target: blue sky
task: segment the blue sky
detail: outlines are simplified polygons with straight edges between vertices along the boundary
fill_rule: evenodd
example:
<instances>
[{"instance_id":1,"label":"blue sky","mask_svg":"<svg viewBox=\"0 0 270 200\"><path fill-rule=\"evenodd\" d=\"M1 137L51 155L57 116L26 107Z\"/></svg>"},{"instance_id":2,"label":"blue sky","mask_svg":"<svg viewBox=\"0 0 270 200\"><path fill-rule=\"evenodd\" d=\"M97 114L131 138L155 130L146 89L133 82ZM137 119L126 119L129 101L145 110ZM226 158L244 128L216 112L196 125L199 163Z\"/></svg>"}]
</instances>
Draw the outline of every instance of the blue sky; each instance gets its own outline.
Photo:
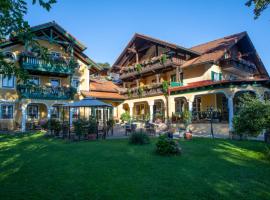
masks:
<instances>
[{"instance_id":1,"label":"blue sky","mask_svg":"<svg viewBox=\"0 0 270 200\"><path fill-rule=\"evenodd\" d=\"M90 57L97 62L108 62L112 65L134 33L141 33L184 46L189 47L228 35L244 31L247 31L268 71L270 73L270 8L264 12L258 20L254 20L252 10L244 5L247 0L161 0L58 0L49 13L36 6L31 6L26 18L30 23L30 25L36 25L54 20L88 47L85 53Z\"/></svg>"}]
</instances>

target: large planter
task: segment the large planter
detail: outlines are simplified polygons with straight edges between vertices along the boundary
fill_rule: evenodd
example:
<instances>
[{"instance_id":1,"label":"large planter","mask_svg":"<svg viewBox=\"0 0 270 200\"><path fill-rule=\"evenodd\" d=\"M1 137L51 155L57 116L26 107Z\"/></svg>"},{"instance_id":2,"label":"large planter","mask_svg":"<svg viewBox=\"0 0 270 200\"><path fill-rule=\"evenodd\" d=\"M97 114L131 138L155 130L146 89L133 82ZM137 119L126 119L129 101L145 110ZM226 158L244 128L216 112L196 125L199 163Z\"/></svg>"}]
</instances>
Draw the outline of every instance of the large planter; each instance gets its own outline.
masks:
<instances>
[{"instance_id":1,"label":"large planter","mask_svg":"<svg viewBox=\"0 0 270 200\"><path fill-rule=\"evenodd\" d=\"M187 132L184 134L184 138L187 140L191 140L192 138L192 133L191 132Z\"/></svg>"},{"instance_id":2,"label":"large planter","mask_svg":"<svg viewBox=\"0 0 270 200\"><path fill-rule=\"evenodd\" d=\"M88 134L88 140L96 140L97 135L95 134Z\"/></svg>"}]
</instances>

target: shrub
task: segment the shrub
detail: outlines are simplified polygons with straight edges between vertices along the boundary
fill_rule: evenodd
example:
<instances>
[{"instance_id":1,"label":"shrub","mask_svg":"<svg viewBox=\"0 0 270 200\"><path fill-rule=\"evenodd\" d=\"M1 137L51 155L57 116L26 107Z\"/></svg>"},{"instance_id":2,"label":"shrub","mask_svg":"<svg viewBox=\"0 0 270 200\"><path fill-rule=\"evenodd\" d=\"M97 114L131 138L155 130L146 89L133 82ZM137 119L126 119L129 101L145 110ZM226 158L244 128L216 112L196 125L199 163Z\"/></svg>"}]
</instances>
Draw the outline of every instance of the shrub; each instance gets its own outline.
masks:
<instances>
[{"instance_id":1,"label":"shrub","mask_svg":"<svg viewBox=\"0 0 270 200\"><path fill-rule=\"evenodd\" d=\"M150 143L150 139L148 135L146 133L142 132L134 132L136 133L132 133L129 138L129 142L130 144L134 144L139 145L148 144Z\"/></svg>"},{"instance_id":2,"label":"shrub","mask_svg":"<svg viewBox=\"0 0 270 200\"><path fill-rule=\"evenodd\" d=\"M87 133L92 134L96 134L97 132L97 122L95 118L91 117L88 122L87 120L86 122L88 126L88 128Z\"/></svg>"},{"instance_id":3,"label":"shrub","mask_svg":"<svg viewBox=\"0 0 270 200\"><path fill-rule=\"evenodd\" d=\"M234 116L233 121L233 125L235 133L240 136L240 138L245 135L253 136L257 136L261 133L263 129L268 129L268 127L270 112L269 102L263 102L258 99L258 98L250 96L251 95L245 95L244 97L240 99L240 104L239 109L236 115Z\"/></svg>"},{"instance_id":4,"label":"shrub","mask_svg":"<svg viewBox=\"0 0 270 200\"><path fill-rule=\"evenodd\" d=\"M85 126L88 125L87 121L82 119L78 119L77 121L73 122L75 134L79 137L80 140L80 138L83 134L87 134L87 128L86 130Z\"/></svg>"},{"instance_id":5,"label":"shrub","mask_svg":"<svg viewBox=\"0 0 270 200\"><path fill-rule=\"evenodd\" d=\"M122 113L120 119L125 122L126 122L130 121L131 117L129 113L130 112L124 112L126 113Z\"/></svg>"},{"instance_id":6,"label":"shrub","mask_svg":"<svg viewBox=\"0 0 270 200\"><path fill-rule=\"evenodd\" d=\"M186 132L188 128L188 127L191 123L191 119L192 115L190 111L189 110L185 110L182 115L183 120Z\"/></svg>"},{"instance_id":7,"label":"shrub","mask_svg":"<svg viewBox=\"0 0 270 200\"><path fill-rule=\"evenodd\" d=\"M167 137L168 136L162 135L164 136L160 136L157 143L156 144L156 152L161 155L176 155L181 154L181 149L178 143L172 139Z\"/></svg>"},{"instance_id":8,"label":"shrub","mask_svg":"<svg viewBox=\"0 0 270 200\"><path fill-rule=\"evenodd\" d=\"M47 123L42 126L45 128L47 128L52 132L54 133L52 134L59 135L60 132L62 128L61 125L60 121L56 119L49 119Z\"/></svg>"}]
</instances>

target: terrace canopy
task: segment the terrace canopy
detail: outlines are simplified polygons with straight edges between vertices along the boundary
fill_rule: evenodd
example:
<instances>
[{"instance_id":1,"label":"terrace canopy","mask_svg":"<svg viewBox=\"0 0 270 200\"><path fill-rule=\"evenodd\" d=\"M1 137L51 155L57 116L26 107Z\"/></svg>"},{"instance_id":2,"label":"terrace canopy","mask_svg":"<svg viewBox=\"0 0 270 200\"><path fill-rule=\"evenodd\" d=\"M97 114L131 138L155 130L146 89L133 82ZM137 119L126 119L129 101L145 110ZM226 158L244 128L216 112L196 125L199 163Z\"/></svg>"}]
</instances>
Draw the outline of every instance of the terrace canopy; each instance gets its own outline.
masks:
<instances>
[{"instance_id":1,"label":"terrace canopy","mask_svg":"<svg viewBox=\"0 0 270 200\"><path fill-rule=\"evenodd\" d=\"M91 116L96 118L97 122L103 121L103 126L106 126L106 123L109 118L112 117L112 110L113 106L110 104L103 102L92 97L88 97L83 99L82 100L71 103L65 105L65 107L67 107L69 111L69 122L71 127L72 125L72 115L70 111L71 108L77 108L79 111L79 118L84 117L84 119L89 119L90 114L89 109L90 107L91 111ZM85 114L81 115L81 108L83 109L84 113ZM88 108L87 117L85 112L87 107ZM97 110L101 112L96 112ZM104 111L107 111L107 114L105 114L106 112ZM108 116L109 114L110 116L110 117Z\"/></svg>"},{"instance_id":2,"label":"terrace canopy","mask_svg":"<svg viewBox=\"0 0 270 200\"><path fill-rule=\"evenodd\" d=\"M96 107L108 108L112 108L112 105L110 104L105 103L101 101L91 97L87 97L89 98L85 98L79 101L74 102L74 103L67 104L64 106L69 107L73 107L73 108L75 107L79 108L77 107L91 107L98 108Z\"/></svg>"}]
</instances>

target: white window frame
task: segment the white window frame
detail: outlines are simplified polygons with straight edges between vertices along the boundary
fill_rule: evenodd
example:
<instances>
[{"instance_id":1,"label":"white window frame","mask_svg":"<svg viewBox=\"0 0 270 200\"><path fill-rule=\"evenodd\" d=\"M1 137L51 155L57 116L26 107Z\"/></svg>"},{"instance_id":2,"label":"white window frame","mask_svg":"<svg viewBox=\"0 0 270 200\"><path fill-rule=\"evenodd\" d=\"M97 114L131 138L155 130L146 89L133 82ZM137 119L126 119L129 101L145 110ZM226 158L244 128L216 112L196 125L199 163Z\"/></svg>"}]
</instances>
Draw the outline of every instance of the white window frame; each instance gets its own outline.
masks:
<instances>
[{"instance_id":1,"label":"white window frame","mask_svg":"<svg viewBox=\"0 0 270 200\"><path fill-rule=\"evenodd\" d=\"M59 106L52 106L51 113L51 118L55 119L59 119L60 117L60 110ZM53 117L54 114L56 114L56 117ZM56 113L53 112L56 111Z\"/></svg>"},{"instance_id":2,"label":"white window frame","mask_svg":"<svg viewBox=\"0 0 270 200\"><path fill-rule=\"evenodd\" d=\"M39 118L39 105L34 104L32 105L28 105L27 108L27 119L33 119L38 120ZM29 108L32 107L36 107L37 109L37 117L32 118L30 117Z\"/></svg>"},{"instance_id":3,"label":"white window frame","mask_svg":"<svg viewBox=\"0 0 270 200\"><path fill-rule=\"evenodd\" d=\"M14 62L16 62L17 58L16 54L10 51L7 51L3 53L5 57L7 60ZM10 54L12 58L8 57L6 57L9 53Z\"/></svg>"},{"instance_id":4,"label":"white window frame","mask_svg":"<svg viewBox=\"0 0 270 200\"><path fill-rule=\"evenodd\" d=\"M9 104L3 103L5 104L1 104L1 119L7 120L14 119L14 104ZM7 106L5 109L6 113L7 111L7 116L9 112L8 111L8 107L11 106L12 107L12 111L11 115L12 113L11 117L3 118L3 106Z\"/></svg>"},{"instance_id":5,"label":"white window frame","mask_svg":"<svg viewBox=\"0 0 270 200\"><path fill-rule=\"evenodd\" d=\"M15 82L15 76L14 75L10 75L10 76L12 79L12 86L4 86L4 80L6 76L9 76L7 75L2 74L1 77L1 84L2 88L9 89L14 89L15 88L15 84L16 80Z\"/></svg>"},{"instance_id":6,"label":"white window frame","mask_svg":"<svg viewBox=\"0 0 270 200\"><path fill-rule=\"evenodd\" d=\"M52 58L60 58L62 55L60 52L54 51L50 51L50 54Z\"/></svg>"},{"instance_id":7,"label":"white window frame","mask_svg":"<svg viewBox=\"0 0 270 200\"><path fill-rule=\"evenodd\" d=\"M30 76L30 78L28 80L29 82L34 83L33 80L36 79L38 80L38 84L34 84L38 86L40 85L40 77L38 76Z\"/></svg>"},{"instance_id":8,"label":"white window frame","mask_svg":"<svg viewBox=\"0 0 270 200\"><path fill-rule=\"evenodd\" d=\"M77 89L77 92L81 91L80 90L80 78L78 77L73 77L72 79L71 86ZM73 84L74 79L75 80L77 80L79 84L78 85L76 88Z\"/></svg>"},{"instance_id":9,"label":"white window frame","mask_svg":"<svg viewBox=\"0 0 270 200\"><path fill-rule=\"evenodd\" d=\"M54 77L50 78L50 84L53 88L51 81L54 80L59 80L59 87L61 87L61 79L59 78L52 78Z\"/></svg>"}]
</instances>

